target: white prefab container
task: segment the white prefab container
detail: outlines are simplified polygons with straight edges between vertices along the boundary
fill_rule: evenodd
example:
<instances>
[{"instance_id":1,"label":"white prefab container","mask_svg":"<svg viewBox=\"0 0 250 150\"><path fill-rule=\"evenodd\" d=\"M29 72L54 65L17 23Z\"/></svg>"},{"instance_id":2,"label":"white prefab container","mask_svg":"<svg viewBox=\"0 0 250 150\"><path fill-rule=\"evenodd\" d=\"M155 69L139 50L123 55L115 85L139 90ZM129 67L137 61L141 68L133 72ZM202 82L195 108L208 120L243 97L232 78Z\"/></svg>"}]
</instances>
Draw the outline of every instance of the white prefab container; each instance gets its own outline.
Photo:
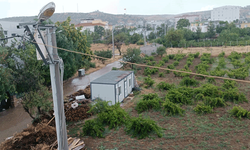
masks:
<instances>
[{"instance_id":1,"label":"white prefab container","mask_svg":"<svg viewBox=\"0 0 250 150\"><path fill-rule=\"evenodd\" d=\"M91 82L90 81L91 93L91 99L94 100L99 98L106 101L111 101L112 103L112 105L119 102L122 102L124 98L125 98L132 92L132 88L134 88L134 75L133 71L127 71L113 70L108 73L98 78Z\"/></svg>"}]
</instances>

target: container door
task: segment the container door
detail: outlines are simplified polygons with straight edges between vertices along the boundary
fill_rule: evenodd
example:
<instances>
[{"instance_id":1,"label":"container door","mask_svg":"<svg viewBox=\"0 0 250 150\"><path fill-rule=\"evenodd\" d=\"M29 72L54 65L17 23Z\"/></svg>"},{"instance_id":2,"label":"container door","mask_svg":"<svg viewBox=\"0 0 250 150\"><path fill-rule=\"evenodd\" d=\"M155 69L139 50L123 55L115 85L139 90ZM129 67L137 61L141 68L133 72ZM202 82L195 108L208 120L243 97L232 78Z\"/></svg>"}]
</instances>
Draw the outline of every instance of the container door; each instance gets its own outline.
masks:
<instances>
[{"instance_id":1,"label":"container door","mask_svg":"<svg viewBox=\"0 0 250 150\"><path fill-rule=\"evenodd\" d=\"M124 83L124 89L125 93L124 94L124 99L126 97L128 93L127 90L127 80L125 80Z\"/></svg>"}]
</instances>

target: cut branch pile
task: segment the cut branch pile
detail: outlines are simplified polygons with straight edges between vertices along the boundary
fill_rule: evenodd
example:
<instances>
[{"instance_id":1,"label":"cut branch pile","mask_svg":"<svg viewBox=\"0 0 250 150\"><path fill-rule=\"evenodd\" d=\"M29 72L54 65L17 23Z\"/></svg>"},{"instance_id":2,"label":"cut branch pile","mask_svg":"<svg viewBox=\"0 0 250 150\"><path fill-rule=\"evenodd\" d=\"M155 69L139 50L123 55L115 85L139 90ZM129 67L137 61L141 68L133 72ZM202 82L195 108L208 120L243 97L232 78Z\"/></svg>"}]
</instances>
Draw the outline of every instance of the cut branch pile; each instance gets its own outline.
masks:
<instances>
[{"instance_id":1,"label":"cut branch pile","mask_svg":"<svg viewBox=\"0 0 250 150\"><path fill-rule=\"evenodd\" d=\"M90 85L88 85L83 91L82 89L76 92L75 93L68 96L66 97L69 99L75 100L76 96L84 95L86 99L90 99L91 97L91 92Z\"/></svg>"}]
</instances>

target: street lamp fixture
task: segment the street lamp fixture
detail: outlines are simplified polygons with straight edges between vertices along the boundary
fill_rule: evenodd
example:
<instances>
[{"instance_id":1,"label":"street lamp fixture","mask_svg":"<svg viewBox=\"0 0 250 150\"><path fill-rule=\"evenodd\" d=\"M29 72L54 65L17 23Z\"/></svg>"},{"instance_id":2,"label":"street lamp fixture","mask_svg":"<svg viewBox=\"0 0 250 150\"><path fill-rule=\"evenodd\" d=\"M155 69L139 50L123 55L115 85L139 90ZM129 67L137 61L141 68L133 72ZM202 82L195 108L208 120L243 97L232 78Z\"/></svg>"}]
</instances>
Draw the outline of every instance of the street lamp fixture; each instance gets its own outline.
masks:
<instances>
[{"instance_id":1,"label":"street lamp fixture","mask_svg":"<svg viewBox=\"0 0 250 150\"><path fill-rule=\"evenodd\" d=\"M38 23L40 23L48 19L54 14L55 10L55 3L53 2L51 2L49 3L43 7L40 11L39 15L38 16Z\"/></svg>"}]
</instances>

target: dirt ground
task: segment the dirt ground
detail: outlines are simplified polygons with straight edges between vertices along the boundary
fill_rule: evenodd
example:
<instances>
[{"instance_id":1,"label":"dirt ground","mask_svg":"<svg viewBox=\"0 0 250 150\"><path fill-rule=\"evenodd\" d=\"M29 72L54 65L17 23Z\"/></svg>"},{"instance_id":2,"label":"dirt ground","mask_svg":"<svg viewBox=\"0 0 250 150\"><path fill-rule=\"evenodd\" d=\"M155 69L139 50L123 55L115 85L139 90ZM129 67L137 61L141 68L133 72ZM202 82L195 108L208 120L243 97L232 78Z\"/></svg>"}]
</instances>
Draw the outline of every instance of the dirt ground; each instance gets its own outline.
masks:
<instances>
[{"instance_id":1,"label":"dirt ground","mask_svg":"<svg viewBox=\"0 0 250 150\"><path fill-rule=\"evenodd\" d=\"M224 47L201 47L177 48L167 48L167 54L187 53L193 53L200 52L201 54L204 53L210 53L213 55L211 56L216 56L223 51L228 55L233 51L242 52L250 52L250 46L226 46L228 47L222 46ZM93 51L108 50L106 49L112 50L112 45L100 44L92 44L91 46L91 50ZM132 44L128 45L123 44L121 49L122 53L125 53L128 47L129 48L140 48L141 46L136 44ZM118 54L119 54L119 52L115 47L115 53ZM211 52L212 49L212 54Z\"/></svg>"},{"instance_id":2,"label":"dirt ground","mask_svg":"<svg viewBox=\"0 0 250 150\"><path fill-rule=\"evenodd\" d=\"M140 140L133 138L125 133L124 127L105 131L105 138L80 137L86 142L86 148L90 150L101 149L112 149L116 148L120 150L129 150L133 149L144 150L148 149L152 150L179 149L219 149L217 150L226 149L250 149L250 144L249 140L250 134L250 119L237 119L229 115L229 111L236 105L238 105L250 111L249 104L247 103L233 104L235 103L228 102L226 107L215 108L213 113L209 114L201 115L196 114L193 109L196 105L183 105L182 107L186 112L184 116L168 116L159 111L155 111L151 110L147 112L143 112L142 116L149 117L157 122L161 127L165 128L163 137L159 138L153 134L148 138ZM134 108L137 101L141 99L141 94L156 93L161 97L164 98L167 92L158 90L155 85L162 81L169 83L179 84L181 77L175 77L173 73L168 74L164 71L159 71L164 73L164 77L158 77L158 73L150 76L154 79L155 83L153 87L147 89L142 86L142 90L140 95L134 97L134 99L123 104L125 109L132 116L138 116L137 112ZM250 85L246 83L238 83L239 90L245 94L248 100L250 100ZM136 73L137 80L141 85L144 77L143 68ZM76 133L75 136L80 136L81 132L82 124L79 124L72 129ZM201 62L199 58L195 58L192 65L189 68L196 73L195 66ZM175 69L182 69L186 63L186 58L183 58ZM207 82L206 80L195 76L196 80L200 80L200 85ZM215 85L220 86L223 82L223 80L217 79ZM173 63L174 60L171 60L163 66L164 68ZM155 57L155 61L159 61L161 57ZM247 80L249 80L248 76Z\"/></svg>"}]
</instances>

